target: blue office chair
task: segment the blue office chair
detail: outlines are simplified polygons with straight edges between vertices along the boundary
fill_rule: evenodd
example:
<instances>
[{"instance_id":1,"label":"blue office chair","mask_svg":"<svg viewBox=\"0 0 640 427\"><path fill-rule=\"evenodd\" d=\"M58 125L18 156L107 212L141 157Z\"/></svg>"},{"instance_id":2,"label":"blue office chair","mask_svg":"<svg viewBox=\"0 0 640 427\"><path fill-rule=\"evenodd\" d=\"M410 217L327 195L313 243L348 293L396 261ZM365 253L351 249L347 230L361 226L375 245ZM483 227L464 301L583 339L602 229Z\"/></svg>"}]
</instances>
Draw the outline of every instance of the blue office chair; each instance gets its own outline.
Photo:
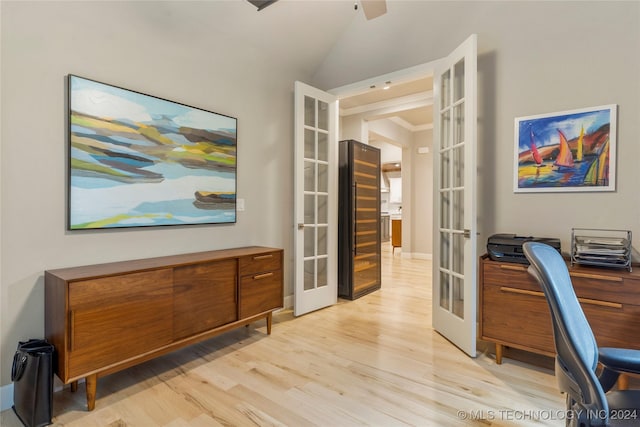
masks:
<instances>
[{"instance_id":1,"label":"blue office chair","mask_svg":"<svg viewBox=\"0 0 640 427\"><path fill-rule=\"evenodd\" d=\"M551 313L556 352L555 371L560 392L566 393L567 403L566 425L571 427L610 426L640 426L640 390L624 390L610 391L621 373L640 374L640 351L636 350L611 348L598 348L595 338L575 293L565 261L557 250L546 244L535 242L526 242L523 246L524 253L530 263L529 272L538 280L545 294ZM604 366L600 375L596 375L598 361Z\"/></svg>"}]
</instances>

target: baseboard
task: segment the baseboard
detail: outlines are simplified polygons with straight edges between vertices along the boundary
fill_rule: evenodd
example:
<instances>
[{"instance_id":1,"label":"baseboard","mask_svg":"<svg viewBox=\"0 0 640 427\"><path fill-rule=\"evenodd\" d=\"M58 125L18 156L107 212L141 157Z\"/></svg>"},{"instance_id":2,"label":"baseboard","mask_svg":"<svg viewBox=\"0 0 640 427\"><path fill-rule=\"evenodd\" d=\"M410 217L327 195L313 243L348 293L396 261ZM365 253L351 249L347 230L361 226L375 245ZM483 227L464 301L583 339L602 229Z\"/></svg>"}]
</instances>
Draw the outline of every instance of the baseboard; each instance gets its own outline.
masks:
<instances>
[{"instance_id":1,"label":"baseboard","mask_svg":"<svg viewBox=\"0 0 640 427\"><path fill-rule=\"evenodd\" d=\"M0 387L0 412L11 408L13 404L13 383Z\"/></svg>"},{"instance_id":2,"label":"baseboard","mask_svg":"<svg viewBox=\"0 0 640 427\"><path fill-rule=\"evenodd\" d=\"M401 258L408 259L432 260L432 254L422 253L416 253L402 252L401 254Z\"/></svg>"}]
</instances>

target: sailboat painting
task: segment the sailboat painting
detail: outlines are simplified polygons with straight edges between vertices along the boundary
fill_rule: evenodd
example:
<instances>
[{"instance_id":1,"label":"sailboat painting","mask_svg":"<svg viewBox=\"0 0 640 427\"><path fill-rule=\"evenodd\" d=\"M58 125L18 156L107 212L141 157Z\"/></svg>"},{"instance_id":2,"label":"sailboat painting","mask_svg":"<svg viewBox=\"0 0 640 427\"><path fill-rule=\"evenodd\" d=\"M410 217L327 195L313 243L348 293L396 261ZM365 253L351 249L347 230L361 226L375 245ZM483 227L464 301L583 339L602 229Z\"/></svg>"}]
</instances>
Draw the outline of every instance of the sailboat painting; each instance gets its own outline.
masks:
<instances>
[{"instance_id":1,"label":"sailboat painting","mask_svg":"<svg viewBox=\"0 0 640 427\"><path fill-rule=\"evenodd\" d=\"M613 104L581 109L516 118L515 123L515 138L516 146L515 155L514 192L548 192L615 191L616 141L617 105Z\"/></svg>"}]
</instances>

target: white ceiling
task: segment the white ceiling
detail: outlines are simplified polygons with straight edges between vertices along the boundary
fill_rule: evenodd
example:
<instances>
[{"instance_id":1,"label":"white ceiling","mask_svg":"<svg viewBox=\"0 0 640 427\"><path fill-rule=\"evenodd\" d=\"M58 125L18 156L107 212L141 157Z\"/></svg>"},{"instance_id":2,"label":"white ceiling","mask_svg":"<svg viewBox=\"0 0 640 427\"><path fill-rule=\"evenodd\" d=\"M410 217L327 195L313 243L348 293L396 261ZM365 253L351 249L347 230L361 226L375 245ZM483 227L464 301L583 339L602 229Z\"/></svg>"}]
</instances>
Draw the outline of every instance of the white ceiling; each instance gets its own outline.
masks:
<instances>
[{"instance_id":1,"label":"white ceiling","mask_svg":"<svg viewBox=\"0 0 640 427\"><path fill-rule=\"evenodd\" d=\"M161 25L173 34L185 34L195 43L201 43L213 37L241 40L261 51L274 60L311 75L317 69L349 25L356 19L365 19L360 10L355 11L353 0L322 1L316 0L280 0L260 11L246 0L226 0L188 1L184 0L164 2L134 2L139 12L150 25Z\"/></svg>"},{"instance_id":2,"label":"white ceiling","mask_svg":"<svg viewBox=\"0 0 640 427\"><path fill-rule=\"evenodd\" d=\"M431 129L433 125L433 79L431 75L420 79L396 84L392 80L388 82L388 89L384 89L378 85L361 94L340 99L340 116L348 116L356 114L361 115L364 119L369 121L373 120L388 119L410 131L417 131Z\"/></svg>"},{"instance_id":3,"label":"white ceiling","mask_svg":"<svg viewBox=\"0 0 640 427\"><path fill-rule=\"evenodd\" d=\"M355 0L280 0L260 11L247 0L185 1L166 2L134 2L133 6L149 25L161 25L175 36L181 36L195 43L204 43L210 38L241 40L272 60L311 76L320 68L327 57L340 42L344 33L356 28L361 36L369 39L377 37L394 12L393 3L389 3L389 11L383 16L367 21L360 7L355 11ZM368 121L387 118L410 130L419 130L431 127L431 78L414 82L392 83L389 91L376 88L352 97L341 99L342 114L366 113Z\"/></svg>"}]
</instances>

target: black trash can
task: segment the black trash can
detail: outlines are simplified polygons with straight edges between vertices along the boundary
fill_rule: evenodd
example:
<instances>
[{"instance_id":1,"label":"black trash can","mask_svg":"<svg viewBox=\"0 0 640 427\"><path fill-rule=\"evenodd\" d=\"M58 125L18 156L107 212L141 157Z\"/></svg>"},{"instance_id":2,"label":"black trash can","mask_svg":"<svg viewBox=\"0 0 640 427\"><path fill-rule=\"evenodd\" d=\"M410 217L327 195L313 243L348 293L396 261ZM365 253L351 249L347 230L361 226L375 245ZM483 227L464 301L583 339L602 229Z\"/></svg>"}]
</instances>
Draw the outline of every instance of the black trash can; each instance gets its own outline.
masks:
<instances>
[{"instance_id":1,"label":"black trash can","mask_svg":"<svg viewBox=\"0 0 640 427\"><path fill-rule=\"evenodd\" d=\"M51 424L52 414L53 368L53 361L54 349L53 345L42 339L31 339L19 344L13 360L11 378L14 384L14 401L13 410L24 425L28 427L39 427Z\"/></svg>"}]
</instances>

